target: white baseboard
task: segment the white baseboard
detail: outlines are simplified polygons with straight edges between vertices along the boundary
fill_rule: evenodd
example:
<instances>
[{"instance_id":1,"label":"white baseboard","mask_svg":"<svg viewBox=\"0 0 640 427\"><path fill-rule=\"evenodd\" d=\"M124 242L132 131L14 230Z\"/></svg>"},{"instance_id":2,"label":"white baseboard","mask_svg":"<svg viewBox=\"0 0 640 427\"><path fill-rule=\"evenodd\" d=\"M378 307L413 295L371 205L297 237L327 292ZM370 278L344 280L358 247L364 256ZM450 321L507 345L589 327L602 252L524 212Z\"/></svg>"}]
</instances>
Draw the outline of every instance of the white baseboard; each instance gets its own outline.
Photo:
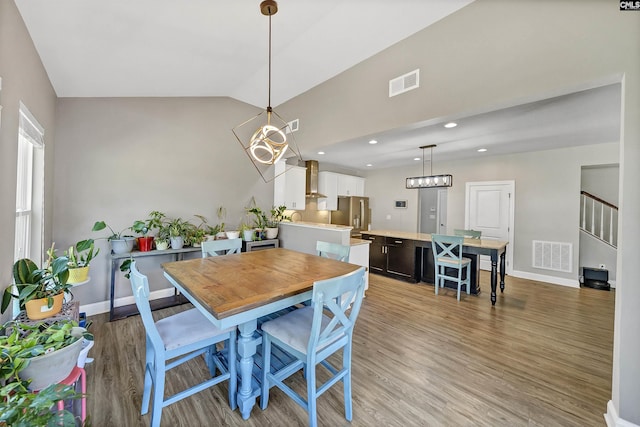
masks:
<instances>
[{"instance_id":1,"label":"white baseboard","mask_svg":"<svg viewBox=\"0 0 640 427\"><path fill-rule=\"evenodd\" d=\"M85 305L80 305L80 311L83 312L88 316L109 312L110 308L110 302L108 301L99 302ZM172 296L175 292L175 288L173 287L150 292L150 300ZM115 307L124 305L135 304L135 298L132 296L117 298L114 302Z\"/></svg>"},{"instance_id":2,"label":"white baseboard","mask_svg":"<svg viewBox=\"0 0 640 427\"><path fill-rule=\"evenodd\" d=\"M521 271L514 271L510 274L515 277L538 281L565 286L577 288L581 287L577 279L567 279L556 277Z\"/></svg>"},{"instance_id":3,"label":"white baseboard","mask_svg":"<svg viewBox=\"0 0 640 427\"><path fill-rule=\"evenodd\" d=\"M607 427L640 427L638 425L619 418L615 407L611 399L607 404L607 413L604 414L604 416Z\"/></svg>"}]
</instances>

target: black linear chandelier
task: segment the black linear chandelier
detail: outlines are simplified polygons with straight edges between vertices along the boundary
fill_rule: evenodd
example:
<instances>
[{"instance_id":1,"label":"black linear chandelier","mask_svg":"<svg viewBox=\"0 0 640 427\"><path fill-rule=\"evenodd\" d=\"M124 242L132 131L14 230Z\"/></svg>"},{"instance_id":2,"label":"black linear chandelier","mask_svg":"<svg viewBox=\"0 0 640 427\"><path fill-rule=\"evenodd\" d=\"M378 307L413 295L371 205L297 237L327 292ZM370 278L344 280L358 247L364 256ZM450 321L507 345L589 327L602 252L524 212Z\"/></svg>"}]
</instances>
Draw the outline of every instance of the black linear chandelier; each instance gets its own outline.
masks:
<instances>
[{"instance_id":1,"label":"black linear chandelier","mask_svg":"<svg viewBox=\"0 0 640 427\"><path fill-rule=\"evenodd\" d=\"M432 153L433 149L436 145L432 143L431 145L421 146L423 165L423 176L406 178L406 188L409 189L443 187L452 187L452 175L449 174L433 175L433 157ZM430 175L426 176L424 166L425 162L424 157L424 149L430 149Z\"/></svg>"}]
</instances>

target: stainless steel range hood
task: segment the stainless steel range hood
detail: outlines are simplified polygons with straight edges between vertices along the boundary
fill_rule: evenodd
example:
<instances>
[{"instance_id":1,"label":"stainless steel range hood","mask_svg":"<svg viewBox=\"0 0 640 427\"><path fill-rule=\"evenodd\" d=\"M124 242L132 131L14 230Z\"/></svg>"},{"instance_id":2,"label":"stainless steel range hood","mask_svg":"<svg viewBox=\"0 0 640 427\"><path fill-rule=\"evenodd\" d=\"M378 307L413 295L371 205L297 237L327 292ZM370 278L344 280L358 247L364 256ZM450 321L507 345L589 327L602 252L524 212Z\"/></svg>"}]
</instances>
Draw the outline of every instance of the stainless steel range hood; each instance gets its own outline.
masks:
<instances>
[{"instance_id":1,"label":"stainless steel range hood","mask_svg":"<svg viewBox=\"0 0 640 427\"><path fill-rule=\"evenodd\" d=\"M313 160L309 160L305 162L306 170L306 192L305 196L308 198L325 198L326 196L318 192L318 174L319 170L318 161Z\"/></svg>"}]
</instances>

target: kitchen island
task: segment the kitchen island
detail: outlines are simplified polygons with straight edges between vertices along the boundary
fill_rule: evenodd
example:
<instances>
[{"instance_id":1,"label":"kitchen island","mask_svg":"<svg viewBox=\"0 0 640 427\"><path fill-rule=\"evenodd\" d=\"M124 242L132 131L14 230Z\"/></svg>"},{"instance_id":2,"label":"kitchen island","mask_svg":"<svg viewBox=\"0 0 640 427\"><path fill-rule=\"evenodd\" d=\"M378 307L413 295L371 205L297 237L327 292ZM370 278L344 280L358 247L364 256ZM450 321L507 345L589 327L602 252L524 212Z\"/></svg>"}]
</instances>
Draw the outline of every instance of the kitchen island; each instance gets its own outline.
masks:
<instances>
[{"instance_id":1,"label":"kitchen island","mask_svg":"<svg viewBox=\"0 0 640 427\"><path fill-rule=\"evenodd\" d=\"M325 241L331 243L337 243L343 245L351 246L349 262L353 264L364 266L368 272L369 266L369 253L370 241L362 239L356 239L350 237L352 227L348 226L300 221L294 222L284 222L280 223L278 239L279 237L280 247L310 254L316 254L316 245L317 241ZM368 273L364 276L366 281L365 290L368 289Z\"/></svg>"},{"instance_id":2,"label":"kitchen island","mask_svg":"<svg viewBox=\"0 0 640 427\"><path fill-rule=\"evenodd\" d=\"M433 278L433 256L431 248L431 234L388 230L370 230L363 233L363 238L372 242L370 253L370 265L371 271L414 282L424 278L428 281ZM487 239L472 239L464 238L463 254L473 256L486 255L491 258L491 303L495 306L498 272L498 261L500 261L500 290L504 292L505 258L507 242ZM478 277L478 263L472 259L472 290L475 289L475 293L479 292Z\"/></svg>"}]
</instances>

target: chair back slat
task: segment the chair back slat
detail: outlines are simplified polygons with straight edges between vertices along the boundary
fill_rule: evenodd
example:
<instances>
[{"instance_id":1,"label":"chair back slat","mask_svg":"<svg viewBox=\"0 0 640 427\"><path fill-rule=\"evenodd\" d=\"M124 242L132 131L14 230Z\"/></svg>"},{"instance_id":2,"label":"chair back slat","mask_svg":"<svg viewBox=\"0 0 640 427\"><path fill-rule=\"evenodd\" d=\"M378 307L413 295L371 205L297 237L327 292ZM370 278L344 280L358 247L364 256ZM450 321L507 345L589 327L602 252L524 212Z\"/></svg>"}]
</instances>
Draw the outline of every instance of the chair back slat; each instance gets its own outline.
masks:
<instances>
[{"instance_id":1,"label":"chair back slat","mask_svg":"<svg viewBox=\"0 0 640 427\"><path fill-rule=\"evenodd\" d=\"M459 262L462 258L462 248L464 241L464 237L460 236L454 236L435 234L431 234L432 242L432 248L435 259L445 257Z\"/></svg>"},{"instance_id":2,"label":"chair back slat","mask_svg":"<svg viewBox=\"0 0 640 427\"><path fill-rule=\"evenodd\" d=\"M209 241L202 242L201 246L202 252L202 257L205 258L209 256L214 256L227 255L235 253L240 253L242 245L242 239L238 238L233 239L224 239Z\"/></svg>"},{"instance_id":3,"label":"chair back slat","mask_svg":"<svg viewBox=\"0 0 640 427\"><path fill-rule=\"evenodd\" d=\"M316 248L318 256L335 259L345 262L349 262L350 246L333 243L326 242L322 241L317 241Z\"/></svg>"},{"instance_id":4,"label":"chair back slat","mask_svg":"<svg viewBox=\"0 0 640 427\"><path fill-rule=\"evenodd\" d=\"M149 289L148 278L137 270L136 261L133 261L130 266L130 279L132 290L136 305L140 314L146 333L153 346L157 348L163 348L164 346L162 339L156 327L153 317L149 301Z\"/></svg>"},{"instance_id":5,"label":"chair back slat","mask_svg":"<svg viewBox=\"0 0 640 427\"><path fill-rule=\"evenodd\" d=\"M362 267L352 273L331 279L315 282L313 288L312 305L314 309L314 316L307 350L309 354L320 349L344 336L350 339L354 325L361 307L365 283L365 268ZM323 325L323 313L330 318L329 322Z\"/></svg>"}]
</instances>

